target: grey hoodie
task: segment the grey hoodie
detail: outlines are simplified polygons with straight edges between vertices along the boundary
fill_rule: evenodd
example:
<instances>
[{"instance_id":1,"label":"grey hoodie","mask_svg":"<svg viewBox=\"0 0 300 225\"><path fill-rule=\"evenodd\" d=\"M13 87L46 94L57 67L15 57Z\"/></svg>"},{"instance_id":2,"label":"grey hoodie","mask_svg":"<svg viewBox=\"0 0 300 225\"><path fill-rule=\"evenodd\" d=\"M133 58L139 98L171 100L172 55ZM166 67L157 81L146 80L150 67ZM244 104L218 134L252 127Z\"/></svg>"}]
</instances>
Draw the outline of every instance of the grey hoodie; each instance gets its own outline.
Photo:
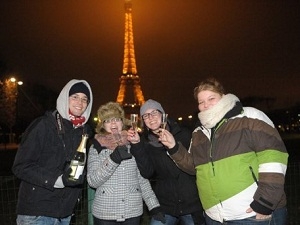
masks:
<instances>
[{"instance_id":1,"label":"grey hoodie","mask_svg":"<svg viewBox=\"0 0 300 225\"><path fill-rule=\"evenodd\" d=\"M77 83L84 83L88 88L90 92L90 98L89 103L86 110L85 111L82 116L86 117L85 118L85 122L82 124L85 124L88 120L89 119L92 108L93 101L93 97L92 93L91 88L87 81L83 80L72 79L67 83L61 91L57 99L57 103L56 108L61 116L65 119L69 120L69 92L72 86Z\"/></svg>"}]
</instances>

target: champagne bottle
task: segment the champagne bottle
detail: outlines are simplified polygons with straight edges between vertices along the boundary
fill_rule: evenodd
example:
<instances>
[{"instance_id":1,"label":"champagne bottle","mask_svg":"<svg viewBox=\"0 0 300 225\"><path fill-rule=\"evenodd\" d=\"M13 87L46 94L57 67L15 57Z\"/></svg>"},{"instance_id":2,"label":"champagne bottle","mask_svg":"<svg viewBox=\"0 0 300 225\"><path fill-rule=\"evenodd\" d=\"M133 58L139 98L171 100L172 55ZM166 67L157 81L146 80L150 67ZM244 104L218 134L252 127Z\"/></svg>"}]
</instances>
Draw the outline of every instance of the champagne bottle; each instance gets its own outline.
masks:
<instances>
[{"instance_id":1,"label":"champagne bottle","mask_svg":"<svg viewBox=\"0 0 300 225\"><path fill-rule=\"evenodd\" d=\"M79 145L75 154L72 160L71 161L70 166L72 170L72 171L70 174L69 180L70 179L76 180L78 179L80 175L82 175L86 161L86 145L88 137L87 133L86 135L85 133L83 136L82 134L82 139L80 145Z\"/></svg>"}]
</instances>

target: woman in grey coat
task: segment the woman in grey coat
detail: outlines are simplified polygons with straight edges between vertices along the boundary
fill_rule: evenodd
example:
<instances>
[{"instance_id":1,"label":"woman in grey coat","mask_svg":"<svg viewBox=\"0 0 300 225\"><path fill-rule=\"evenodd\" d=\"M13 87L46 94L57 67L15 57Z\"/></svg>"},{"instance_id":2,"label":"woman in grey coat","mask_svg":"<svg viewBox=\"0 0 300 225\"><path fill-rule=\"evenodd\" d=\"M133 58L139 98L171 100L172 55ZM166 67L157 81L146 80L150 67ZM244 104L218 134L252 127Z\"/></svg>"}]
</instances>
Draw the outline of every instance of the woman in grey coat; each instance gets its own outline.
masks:
<instances>
[{"instance_id":1,"label":"woman in grey coat","mask_svg":"<svg viewBox=\"0 0 300 225\"><path fill-rule=\"evenodd\" d=\"M163 218L160 212L160 205L152 189L149 181L141 176L134 158L129 151L130 146L127 140L127 132L124 128L125 120L124 111L118 103L110 102L98 108L98 114L99 122L96 129L97 133L94 138L93 145L89 148L87 179L90 186L96 189L95 197L93 202L92 211L95 225L111 225L118 224L139 225L141 216L143 213L143 199L150 210L150 215Z\"/></svg>"}]
</instances>

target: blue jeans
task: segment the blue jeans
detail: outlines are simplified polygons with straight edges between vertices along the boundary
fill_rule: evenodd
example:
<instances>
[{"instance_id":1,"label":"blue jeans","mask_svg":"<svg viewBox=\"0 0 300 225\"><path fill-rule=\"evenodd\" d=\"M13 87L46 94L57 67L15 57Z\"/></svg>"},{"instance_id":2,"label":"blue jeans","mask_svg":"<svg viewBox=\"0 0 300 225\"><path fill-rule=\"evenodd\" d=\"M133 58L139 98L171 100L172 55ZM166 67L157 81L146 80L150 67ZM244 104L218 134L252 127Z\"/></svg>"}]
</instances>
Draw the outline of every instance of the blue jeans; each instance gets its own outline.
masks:
<instances>
[{"instance_id":1,"label":"blue jeans","mask_svg":"<svg viewBox=\"0 0 300 225\"><path fill-rule=\"evenodd\" d=\"M71 216L67 216L69 217L59 219L57 218L42 216L34 216L22 215L18 215L17 218L17 225L68 225L70 224Z\"/></svg>"},{"instance_id":2,"label":"blue jeans","mask_svg":"<svg viewBox=\"0 0 300 225\"><path fill-rule=\"evenodd\" d=\"M223 224L228 225L286 225L287 219L287 208L285 207L283 208L277 209L272 213L272 217L268 219L264 220L259 220L255 219L255 216L240 220L239 220L226 221L222 223L213 220L206 215L205 217L206 223L206 225L219 225Z\"/></svg>"},{"instance_id":3,"label":"blue jeans","mask_svg":"<svg viewBox=\"0 0 300 225\"><path fill-rule=\"evenodd\" d=\"M176 225L180 220L180 224L183 225L194 225L194 222L192 217L191 214L186 215L178 217L170 216L172 215L165 214L166 223L163 223L152 218L151 219L150 225Z\"/></svg>"},{"instance_id":4,"label":"blue jeans","mask_svg":"<svg viewBox=\"0 0 300 225\"><path fill-rule=\"evenodd\" d=\"M94 221L94 225L139 225L140 223L140 218L142 217L139 217L141 216L132 218L126 219L126 220L122 222L118 222L115 220L105 220L99 219L93 216Z\"/></svg>"}]
</instances>

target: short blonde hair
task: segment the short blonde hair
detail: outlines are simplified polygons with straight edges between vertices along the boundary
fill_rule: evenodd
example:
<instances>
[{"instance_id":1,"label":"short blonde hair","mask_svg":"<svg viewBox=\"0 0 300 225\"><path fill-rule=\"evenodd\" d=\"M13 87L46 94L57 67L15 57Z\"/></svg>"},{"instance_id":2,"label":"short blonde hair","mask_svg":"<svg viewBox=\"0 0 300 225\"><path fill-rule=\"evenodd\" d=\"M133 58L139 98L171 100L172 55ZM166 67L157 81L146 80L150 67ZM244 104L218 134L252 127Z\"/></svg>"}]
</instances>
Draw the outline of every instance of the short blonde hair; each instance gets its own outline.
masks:
<instances>
[{"instance_id":1,"label":"short blonde hair","mask_svg":"<svg viewBox=\"0 0 300 225\"><path fill-rule=\"evenodd\" d=\"M207 78L207 79L201 82L200 83L198 86L194 88L194 97L197 101L197 97L199 93L199 92L207 90L220 94L222 96L224 93L225 95L225 90L222 84L216 79L212 77L211 78Z\"/></svg>"}]
</instances>

